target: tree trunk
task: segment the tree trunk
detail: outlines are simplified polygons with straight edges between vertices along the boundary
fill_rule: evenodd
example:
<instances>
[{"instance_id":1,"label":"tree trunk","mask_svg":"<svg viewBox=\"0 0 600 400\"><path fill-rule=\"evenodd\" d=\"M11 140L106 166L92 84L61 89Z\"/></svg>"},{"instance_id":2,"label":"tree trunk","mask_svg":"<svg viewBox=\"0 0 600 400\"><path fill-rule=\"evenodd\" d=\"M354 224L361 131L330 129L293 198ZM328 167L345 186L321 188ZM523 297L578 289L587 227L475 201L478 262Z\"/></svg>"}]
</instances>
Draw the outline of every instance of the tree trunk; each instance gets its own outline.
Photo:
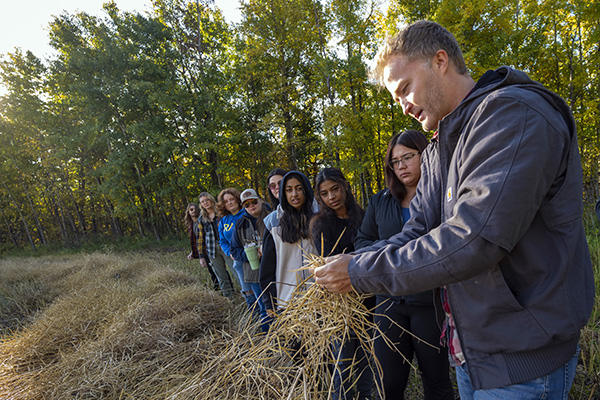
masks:
<instances>
[{"instance_id":1,"label":"tree trunk","mask_svg":"<svg viewBox=\"0 0 600 400\"><path fill-rule=\"evenodd\" d=\"M23 188L25 194L28 200L29 206L31 210L38 233L41 242L46 246L49 245L42 225L38 214L35 208L32 200L28 190L23 180L21 178L21 184Z\"/></svg>"},{"instance_id":2,"label":"tree trunk","mask_svg":"<svg viewBox=\"0 0 600 400\"><path fill-rule=\"evenodd\" d=\"M19 248L18 242L14 232L11 226L7 217L6 216L4 211L2 207L0 205L0 212L4 221L10 236L13 244L15 248Z\"/></svg>"},{"instance_id":3,"label":"tree trunk","mask_svg":"<svg viewBox=\"0 0 600 400\"><path fill-rule=\"evenodd\" d=\"M37 250L37 249L30 233L27 222L26 222L25 218L22 213L18 203L12 194L8 186L7 186L5 182L4 185L17 210L28 238L30 244L33 250Z\"/></svg>"},{"instance_id":4,"label":"tree trunk","mask_svg":"<svg viewBox=\"0 0 600 400\"><path fill-rule=\"evenodd\" d=\"M108 212L111 223L111 229L113 234L120 238L123 237L123 233L114 215L114 209L112 205L103 193L101 196L105 204L106 208ZM99 187L103 186L101 180L96 175L96 181Z\"/></svg>"},{"instance_id":5,"label":"tree trunk","mask_svg":"<svg viewBox=\"0 0 600 400\"><path fill-rule=\"evenodd\" d=\"M71 188L69 184L67 191L72 204L74 209L76 213L79 224L79 231L84 239L86 236L86 225L85 220L83 214L80 209L80 207L75 198ZM69 177L63 168L62 172L63 178L65 182L69 183Z\"/></svg>"},{"instance_id":6,"label":"tree trunk","mask_svg":"<svg viewBox=\"0 0 600 400\"><path fill-rule=\"evenodd\" d=\"M49 193L48 194L53 197L49 198L45 198L46 207L49 213L53 218L55 222L56 227L58 227L62 242L66 242L68 240L65 228L60 218L60 213L59 208L57 205L56 199Z\"/></svg>"}]
</instances>

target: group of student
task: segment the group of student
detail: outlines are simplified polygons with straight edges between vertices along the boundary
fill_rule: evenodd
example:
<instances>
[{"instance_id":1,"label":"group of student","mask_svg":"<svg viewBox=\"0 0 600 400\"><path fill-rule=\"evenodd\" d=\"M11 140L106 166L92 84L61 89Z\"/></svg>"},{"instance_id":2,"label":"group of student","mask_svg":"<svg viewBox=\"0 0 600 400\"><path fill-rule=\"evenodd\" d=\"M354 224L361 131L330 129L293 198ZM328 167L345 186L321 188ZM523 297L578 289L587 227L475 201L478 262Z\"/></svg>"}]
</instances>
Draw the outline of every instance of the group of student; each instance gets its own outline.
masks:
<instances>
[{"instance_id":1,"label":"group of student","mask_svg":"<svg viewBox=\"0 0 600 400\"><path fill-rule=\"evenodd\" d=\"M425 20L413 23L383 43L376 55L371 77L387 90L405 114L417 120L425 132L434 132L430 146L417 132L405 132L393 138L388 147L385 170L387 189L372 198L364 217L339 169L324 169L315 178L314 187L302 173L281 171L269 178L270 192L280 201L257 227L262 253L257 277L246 278L243 257L231 251L238 213L251 206L255 192L220 194L216 205L222 209L220 222L208 215L207 222L187 221L197 234L190 238L198 250L189 257L202 257L205 250L219 286L220 267L209 257L216 256L216 234L226 260L231 257L248 303L271 308L284 308L300 272L295 271L302 263L303 252L340 253L313 270L315 283L331 293L368 293L376 295L375 319L393 345L375 340L375 351L383 376L359 375L364 381L337 376L333 398L344 397L346 381L361 392L351 398L368 398L374 382L381 382L387 399L402 398L409 369L404 360L416 355L424 388L424 399L452 398L446 350L425 345L425 341L435 346L440 340L439 318L443 323L443 341L456 373L456 380L461 399L568 399L579 357L579 338L592 312L595 294L593 268L582 220L583 179L575 122L565 100L530 79L525 73L505 66L485 72L476 82L470 75L456 38L440 24ZM351 340L336 345L343 354L354 354ZM424 174L416 198L412 201L420 175ZM191 206L196 216L205 211ZM256 294L260 289L266 294L262 299ZM343 232L339 245L332 246Z\"/></svg>"},{"instance_id":2,"label":"group of student","mask_svg":"<svg viewBox=\"0 0 600 400\"><path fill-rule=\"evenodd\" d=\"M192 251L187 258L199 258L202 266L208 268L215 286L227 297L233 296L233 285L226 266L234 270L248 307L259 314L263 331L268 331L272 311L284 309L292 297L298 283L311 278L309 270L300 270L308 253L327 256L357 251L399 233L410 217L409 206L421 175L420 156L429 143L423 134L412 129L392 136L385 157L385 179L387 188L371 197L366 213L357 202L342 171L336 168L325 168L317 174L312 185L308 177L297 171L274 170L267 176L267 189L270 205L263 201L254 189L247 189L242 192L232 188L223 189L215 200L209 193L200 193L199 204L188 204L185 220L190 232ZM357 338L332 344L340 360L334 372L334 399L368 399L375 395L374 382L376 378L387 399L403 398L411 367L409 363L416 355L426 399L454 399L454 393L450 379L447 351L440 343L440 323L434 309L434 302L439 301L431 290L423 293L404 296L377 295L366 300L368 308L373 310L374 321L388 339L374 336L374 350L383 374L374 377L369 366L368 355L362 354ZM247 259L253 248L257 250L259 262Z\"/></svg>"}]
</instances>

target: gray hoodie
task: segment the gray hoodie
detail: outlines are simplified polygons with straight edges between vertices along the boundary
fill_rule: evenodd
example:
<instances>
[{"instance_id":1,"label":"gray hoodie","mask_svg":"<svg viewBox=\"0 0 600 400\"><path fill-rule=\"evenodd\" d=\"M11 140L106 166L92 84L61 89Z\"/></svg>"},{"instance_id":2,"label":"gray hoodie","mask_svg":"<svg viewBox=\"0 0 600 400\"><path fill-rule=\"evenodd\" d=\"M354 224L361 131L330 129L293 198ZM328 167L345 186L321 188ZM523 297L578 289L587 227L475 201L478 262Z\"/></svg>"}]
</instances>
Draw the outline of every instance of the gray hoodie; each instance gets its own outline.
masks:
<instances>
[{"instance_id":1,"label":"gray hoodie","mask_svg":"<svg viewBox=\"0 0 600 400\"><path fill-rule=\"evenodd\" d=\"M582 172L574 121L565 102L519 71L503 67L495 71L502 76L501 81L477 88L452 112L440 122L438 142L428 148L422 158L422 175L411 208L411 219L402 232L388 240L387 245L356 255L349 266L350 280L358 292L403 295L446 286L450 305L473 387L477 389L496 388L531 380L550 373L564 364L575 354L580 331L590 316L594 297L594 277L582 220Z\"/></svg>"}]
</instances>

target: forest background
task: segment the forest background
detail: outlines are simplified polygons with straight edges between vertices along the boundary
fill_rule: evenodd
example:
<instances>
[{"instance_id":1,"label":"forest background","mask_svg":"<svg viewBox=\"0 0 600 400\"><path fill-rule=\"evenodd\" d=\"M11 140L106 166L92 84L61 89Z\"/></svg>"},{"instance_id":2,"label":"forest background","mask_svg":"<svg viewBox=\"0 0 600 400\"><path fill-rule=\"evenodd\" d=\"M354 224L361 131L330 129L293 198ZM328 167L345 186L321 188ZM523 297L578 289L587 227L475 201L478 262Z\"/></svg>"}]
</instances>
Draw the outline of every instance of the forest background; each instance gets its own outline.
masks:
<instances>
[{"instance_id":1,"label":"forest background","mask_svg":"<svg viewBox=\"0 0 600 400\"><path fill-rule=\"evenodd\" d=\"M370 63L382 38L419 19L436 20L458 38L471 74L477 80L485 71L505 64L520 69L563 97L574 112L584 170L584 202L589 205L598 197L598 165L600 148L600 5L597 1L531 0L492 1L478 0L392 0L385 9L369 0L242 0L240 23L228 24L212 0L152 0L152 10L143 14L120 11L115 3L106 3L102 18L83 13L58 15L50 24L49 40L56 53L45 60L18 49L1 57L0 82L4 88L0 103L0 253L18 249L78 245L85 242L129 238L160 240L185 236L182 218L186 206L204 190L216 195L223 187L254 188L265 197L267 173L274 167L299 170L312 178L323 166L341 167L360 202L365 206L370 196L384 187L383 156L392 133L420 126L404 115L386 91L379 90L368 78Z\"/></svg>"}]
</instances>

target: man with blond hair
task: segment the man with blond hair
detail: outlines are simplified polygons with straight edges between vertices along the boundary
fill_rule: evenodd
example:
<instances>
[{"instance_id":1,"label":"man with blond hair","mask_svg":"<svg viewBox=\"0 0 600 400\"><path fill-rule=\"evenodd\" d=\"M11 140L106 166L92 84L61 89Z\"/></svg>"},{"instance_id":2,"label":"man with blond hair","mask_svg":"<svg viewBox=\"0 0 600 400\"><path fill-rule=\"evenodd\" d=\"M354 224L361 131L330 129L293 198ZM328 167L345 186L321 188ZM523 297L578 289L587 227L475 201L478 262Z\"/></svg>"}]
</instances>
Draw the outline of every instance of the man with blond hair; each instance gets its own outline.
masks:
<instances>
[{"instance_id":1,"label":"man with blond hair","mask_svg":"<svg viewBox=\"0 0 600 400\"><path fill-rule=\"evenodd\" d=\"M422 177L410 209L411 218L401 233L359 253L331 258L326 265L315 270L316 281L330 291L405 295L438 288L445 317L442 339L448 346L451 359L455 363L461 399L567 399L577 364L579 335L591 312L594 296L594 277L582 220L582 172L574 120L568 107L562 99L519 71L506 67L487 72L476 82L470 77L454 35L435 22L420 21L409 26L395 37L387 40L377 55L374 76L390 93L406 114L418 120L425 131L435 131L432 143L422 156Z\"/></svg>"}]
</instances>

